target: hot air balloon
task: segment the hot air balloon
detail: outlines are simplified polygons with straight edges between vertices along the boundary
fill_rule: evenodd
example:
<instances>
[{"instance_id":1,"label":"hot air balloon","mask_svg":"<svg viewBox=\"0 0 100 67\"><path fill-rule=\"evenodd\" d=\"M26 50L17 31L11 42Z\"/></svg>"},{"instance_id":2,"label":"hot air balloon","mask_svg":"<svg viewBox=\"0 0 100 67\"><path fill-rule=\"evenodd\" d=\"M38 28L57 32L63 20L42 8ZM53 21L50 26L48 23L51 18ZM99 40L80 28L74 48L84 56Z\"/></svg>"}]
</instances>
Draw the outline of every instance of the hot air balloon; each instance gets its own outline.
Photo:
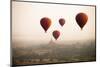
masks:
<instances>
[{"instance_id":1,"label":"hot air balloon","mask_svg":"<svg viewBox=\"0 0 100 67\"><path fill-rule=\"evenodd\" d=\"M65 23L65 20L62 18L59 19L59 23L62 27Z\"/></svg>"},{"instance_id":2,"label":"hot air balloon","mask_svg":"<svg viewBox=\"0 0 100 67\"><path fill-rule=\"evenodd\" d=\"M56 31L53 31L52 36L53 34L53 37L57 40L60 35L60 32L58 30L54 30Z\"/></svg>"},{"instance_id":3,"label":"hot air balloon","mask_svg":"<svg viewBox=\"0 0 100 67\"><path fill-rule=\"evenodd\" d=\"M45 31L46 32L50 26L51 24L51 20L49 18L45 17L41 19L40 22L40 23L42 27Z\"/></svg>"},{"instance_id":4,"label":"hot air balloon","mask_svg":"<svg viewBox=\"0 0 100 67\"><path fill-rule=\"evenodd\" d=\"M78 13L76 16L76 21L79 26L80 26L81 30L82 30L85 24L87 23L88 17L85 13Z\"/></svg>"}]
</instances>

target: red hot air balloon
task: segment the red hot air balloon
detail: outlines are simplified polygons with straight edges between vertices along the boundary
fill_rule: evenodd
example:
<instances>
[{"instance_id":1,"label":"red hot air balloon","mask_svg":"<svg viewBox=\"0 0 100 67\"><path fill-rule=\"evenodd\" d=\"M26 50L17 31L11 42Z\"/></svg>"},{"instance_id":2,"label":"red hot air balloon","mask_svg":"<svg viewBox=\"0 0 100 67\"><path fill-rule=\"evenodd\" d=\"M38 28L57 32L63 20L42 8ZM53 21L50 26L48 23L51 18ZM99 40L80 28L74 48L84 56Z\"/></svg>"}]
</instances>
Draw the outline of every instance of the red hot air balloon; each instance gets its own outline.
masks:
<instances>
[{"instance_id":1,"label":"red hot air balloon","mask_svg":"<svg viewBox=\"0 0 100 67\"><path fill-rule=\"evenodd\" d=\"M62 18L59 19L59 23L62 27L65 23L65 20Z\"/></svg>"},{"instance_id":2,"label":"red hot air balloon","mask_svg":"<svg viewBox=\"0 0 100 67\"><path fill-rule=\"evenodd\" d=\"M51 20L49 18L45 17L41 19L40 22L40 23L42 27L45 31L46 32L50 26L51 24Z\"/></svg>"},{"instance_id":3,"label":"red hot air balloon","mask_svg":"<svg viewBox=\"0 0 100 67\"><path fill-rule=\"evenodd\" d=\"M76 20L77 24L81 27L82 30L84 26L87 22L88 18L88 17L85 13L78 13L76 16Z\"/></svg>"},{"instance_id":4,"label":"red hot air balloon","mask_svg":"<svg viewBox=\"0 0 100 67\"><path fill-rule=\"evenodd\" d=\"M53 34L53 37L57 40L60 35L60 32L58 30L54 30L56 31L53 31L52 36Z\"/></svg>"}]
</instances>

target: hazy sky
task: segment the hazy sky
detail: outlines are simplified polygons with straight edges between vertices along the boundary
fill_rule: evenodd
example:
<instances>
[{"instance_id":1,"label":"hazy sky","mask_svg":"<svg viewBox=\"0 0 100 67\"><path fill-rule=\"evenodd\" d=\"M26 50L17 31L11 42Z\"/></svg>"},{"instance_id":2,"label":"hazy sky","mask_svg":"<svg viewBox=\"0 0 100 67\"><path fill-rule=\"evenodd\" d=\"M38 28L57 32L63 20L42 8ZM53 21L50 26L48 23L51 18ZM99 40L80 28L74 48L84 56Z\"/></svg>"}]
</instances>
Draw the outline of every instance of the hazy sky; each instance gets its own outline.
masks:
<instances>
[{"instance_id":1,"label":"hazy sky","mask_svg":"<svg viewBox=\"0 0 100 67\"><path fill-rule=\"evenodd\" d=\"M55 41L52 35L52 32L55 30L59 30L61 34L56 42L60 42L74 40L82 40L95 39L95 7L91 6L93 7L87 6L83 6L67 5L50 4L34 3L18 2L13 2L12 5L12 36L13 40L18 41L31 41L36 43L40 42L38 43L45 42L43 43L48 43L51 39ZM82 31L81 30L77 23L76 24L75 16L79 13L81 12L86 13L88 16L88 20ZM46 34L44 30L41 26L40 23L40 19L44 17L47 17L51 19L52 23L50 27L47 31L47 32ZM59 22L59 18L64 18L65 20L66 21L64 26L62 27L60 26L58 20Z\"/></svg>"}]
</instances>

